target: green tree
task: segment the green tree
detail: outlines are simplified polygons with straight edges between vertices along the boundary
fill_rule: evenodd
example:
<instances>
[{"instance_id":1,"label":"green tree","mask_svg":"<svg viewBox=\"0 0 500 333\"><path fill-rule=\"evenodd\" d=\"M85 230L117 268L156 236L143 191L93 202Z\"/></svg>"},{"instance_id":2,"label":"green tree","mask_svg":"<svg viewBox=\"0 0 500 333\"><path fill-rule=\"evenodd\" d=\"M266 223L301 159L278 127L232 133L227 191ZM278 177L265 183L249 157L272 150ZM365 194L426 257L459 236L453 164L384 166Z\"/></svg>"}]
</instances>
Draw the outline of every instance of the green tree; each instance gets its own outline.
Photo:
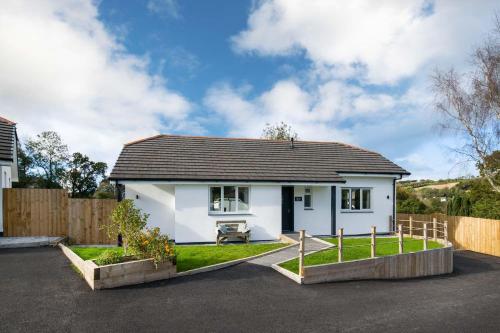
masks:
<instances>
[{"instance_id":1,"label":"green tree","mask_svg":"<svg viewBox=\"0 0 500 333\"><path fill-rule=\"evenodd\" d=\"M401 213L416 214L421 214L426 213L427 209L427 206L421 201L417 198L413 197L411 198L405 199L407 200L397 202L397 212Z\"/></svg>"},{"instance_id":2,"label":"green tree","mask_svg":"<svg viewBox=\"0 0 500 333\"><path fill-rule=\"evenodd\" d=\"M398 185L396 188L396 205L398 213L404 213L421 214L425 213L428 209L424 202L423 202L415 195L413 191Z\"/></svg>"},{"instance_id":3,"label":"green tree","mask_svg":"<svg viewBox=\"0 0 500 333\"><path fill-rule=\"evenodd\" d=\"M430 213L444 213L443 206L443 205L441 202L440 198L436 197L437 198L432 198L428 200L429 205L427 210L429 214Z\"/></svg>"},{"instance_id":4,"label":"green tree","mask_svg":"<svg viewBox=\"0 0 500 333\"><path fill-rule=\"evenodd\" d=\"M262 138L270 140L279 140L288 141L292 139L297 140L298 136L296 132L292 130L291 126L283 122L279 122L281 123L272 125L267 123L262 133Z\"/></svg>"},{"instance_id":5,"label":"green tree","mask_svg":"<svg viewBox=\"0 0 500 333\"><path fill-rule=\"evenodd\" d=\"M500 219L500 194L492 189L489 183L486 179L482 178L478 178L469 182L468 192L471 202L471 216L485 218Z\"/></svg>"},{"instance_id":6,"label":"green tree","mask_svg":"<svg viewBox=\"0 0 500 333\"><path fill-rule=\"evenodd\" d=\"M70 161L69 159L68 168L65 178L72 197L79 198L91 197L98 188L98 181L104 178L107 167L106 163L102 162L95 162L90 160L89 157L78 152L72 154Z\"/></svg>"},{"instance_id":7,"label":"green tree","mask_svg":"<svg viewBox=\"0 0 500 333\"><path fill-rule=\"evenodd\" d=\"M50 188L61 188L64 182L65 168L68 161L68 148L62 141L60 137L56 132L50 131L46 131L39 134L34 138L29 139L26 144L26 152L28 157L31 161L34 172L38 177L40 181L39 187Z\"/></svg>"},{"instance_id":8,"label":"green tree","mask_svg":"<svg viewBox=\"0 0 500 333\"><path fill-rule=\"evenodd\" d=\"M116 190L115 185L111 183L108 179L103 179L100 183L98 187L93 196L94 198L99 199L115 199L116 197Z\"/></svg>"},{"instance_id":9,"label":"green tree","mask_svg":"<svg viewBox=\"0 0 500 333\"><path fill-rule=\"evenodd\" d=\"M459 193L452 197L449 201L447 207L447 215L458 216L471 216L471 206L472 206L470 197L465 193Z\"/></svg>"},{"instance_id":10,"label":"green tree","mask_svg":"<svg viewBox=\"0 0 500 333\"><path fill-rule=\"evenodd\" d=\"M149 215L142 212L139 208L135 207L134 202L128 198L118 203L111 216L112 223L104 227L107 231L109 238L115 238L121 235L123 243L124 255L127 255L129 244L131 244L141 235L141 231L145 228Z\"/></svg>"},{"instance_id":11,"label":"green tree","mask_svg":"<svg viewBox=\"0 0 500 333\"><path fill-rule=\"evenodd\" d=\"M37 183L37 176L32 173L33 166L33 162L32 158L28 155L26 153L22 146L22 144L18 141L17 151L18 163L19 181L13 183L13 187L20 188L27 188L34 187Z\"/></svg>"}]
</instances>

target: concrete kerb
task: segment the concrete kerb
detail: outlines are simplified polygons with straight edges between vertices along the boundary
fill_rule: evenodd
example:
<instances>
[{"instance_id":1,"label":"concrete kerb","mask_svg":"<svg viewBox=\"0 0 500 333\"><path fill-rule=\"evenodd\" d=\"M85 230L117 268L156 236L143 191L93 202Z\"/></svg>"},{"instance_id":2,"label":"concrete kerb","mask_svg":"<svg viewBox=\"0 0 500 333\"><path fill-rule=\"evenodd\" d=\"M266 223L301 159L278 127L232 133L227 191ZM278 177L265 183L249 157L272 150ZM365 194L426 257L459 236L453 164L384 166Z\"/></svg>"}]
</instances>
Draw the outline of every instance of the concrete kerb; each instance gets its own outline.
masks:
<instances>
[{"instance_id":1,"label":"concrete kerb","mask_svg":"<svg viewBox=\"0 0 500 333\"><path fill-rule=\"evenodd\" d=\"M272 268L282 274L296 282L300 284L303 284L303 277L280 266L280 264L287 262L291 260L297 259L299 257L297 254L297 256L290 258L271 265ZM335 244L330 243L313 236L311 236L306 233L306 237L308 237L326 245L328 246L324 248L314 251L309 252L304 256L308 256L315 253L326 250L331 248L336 247Z\"/></svg>"},{"instance_id":2,"label":"concrete kerb","mask_svg":"<svg viewBox=\"0 0 500 333\"><path fill-rule=\"evenodd\" d=\"M285 276L289 278L299 284L303 284L303 278L299 276L299 275L280 266L278 265L282 263L277 263L279 264L272 264L272 268L280 273Z\"/></svg>"},{"instance_id":3,"label":"concrete kerb","mask_svg":"<svg viewBox=\"0 0 500 333\"><path fill-rule=\"evenodd\" d=\"M51 246L55 246L66 239L65 237L59 237L37 236L31 237L0 237L0 249L5 248L23 248L36 247Z\"/></svg>"},{"instance_id":4,"label":"concrete kerb","mask_svg":"<svg viewBox=\"0 0 500 333\"><path fill-rule=\"evenodd\" d=\"M306 237L312 238L313 239L318 242L323 243L323 244L328 246L328 248L335 247L336 247L336 245L324 240L319 237L317 237L310 235L306 233Z\"/></svg>"}]
</instances>

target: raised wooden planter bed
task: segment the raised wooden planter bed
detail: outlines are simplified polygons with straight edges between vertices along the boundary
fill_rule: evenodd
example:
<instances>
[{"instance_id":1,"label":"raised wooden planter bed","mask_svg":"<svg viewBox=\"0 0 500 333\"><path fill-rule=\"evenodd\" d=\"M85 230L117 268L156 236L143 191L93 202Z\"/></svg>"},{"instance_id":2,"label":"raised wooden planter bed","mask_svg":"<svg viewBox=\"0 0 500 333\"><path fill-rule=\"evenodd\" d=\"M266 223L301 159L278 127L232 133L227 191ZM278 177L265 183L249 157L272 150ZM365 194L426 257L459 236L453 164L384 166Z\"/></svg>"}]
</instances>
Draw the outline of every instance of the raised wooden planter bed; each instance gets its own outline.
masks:
<instances>
[{"instance_id":1,"label":"raised wooden planter bed","mask_svg":"<svg viewBox=\"0 0 500 333\"><path fill-rule=\"evenodd\" d=\"M96 265L92 260L83 260L69 248L62 244L58 244L63 252L80 271L86 281L93 290L98 289L103 289L136 284L160 280L168 279L176 276L176 266L169 261L158 265L158 269L154 266L153 259L147 259L137 260L120 263L101 266Z\"/></svg>"},{"instance_id":2,"label":"raised wooden planter bed","mask_svg":"<svg viewBox=\"0 0 500 333\"><path fill-rule=\"evenodd\" d=\"M300 284L311 284L327 282L376 279L404 279L445 274L453 272L453 245L448 241L443 248L434 249L409 253L365 259L339 263L331 263L304 267L304 276L300 276L282 267L278 264L271 266L276 270L291 279Z\"/></svg>"},{"instance_id":3,"label":"raised wooden planter bed","mask_svg":"<svg viewBox=\"0 0 500 333\"><path fill-rule=\"evenodd\" d=\"M155 267L152 259L137 260L116 264L101 266L96 265L92 260L84 260L80 257L68 247L60 243L59 246L64 254L68 257L72 264L78 268L86 281L93 290L111 288L173 278L175 277L191 275L208 272L228 267L280 251L294 246L297 244L292 244L248 257L233 260L193 269L181 272L177 272L175 263L167 262L159 265L157 270Z\"/></svg>"}]
</instances>

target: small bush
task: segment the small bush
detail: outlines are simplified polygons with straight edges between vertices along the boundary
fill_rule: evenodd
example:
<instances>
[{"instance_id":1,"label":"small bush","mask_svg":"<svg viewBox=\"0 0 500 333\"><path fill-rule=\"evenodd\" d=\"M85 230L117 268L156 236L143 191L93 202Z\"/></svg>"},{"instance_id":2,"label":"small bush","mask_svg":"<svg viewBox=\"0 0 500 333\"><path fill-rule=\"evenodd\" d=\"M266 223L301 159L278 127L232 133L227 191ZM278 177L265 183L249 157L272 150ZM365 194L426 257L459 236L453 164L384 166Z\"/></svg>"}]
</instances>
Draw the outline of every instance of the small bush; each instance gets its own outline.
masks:
<instances>
[{"instance_id":1,"label":"small bush","mask_svg":"<svg viewBox=\"0 0 500 333\"><path fill-rule=\"evenodd\" d=\"M103 227L107 231L109 238L115 238L119 235L122 235L123 245L123 251L126 256L128 253L128 248L130 243L134 242L134 238L136 238L146 226L149 215L142 213L141 209L137 208L132 199L126 199L118 203L118 204L111 214L112 223Z\"/></svg>"},{"instance_id":2,"label":"small bush","mask_svg":"<svg viewBox=\"0 0 500 333\"><path fill-rule=\"evenodd\" d=\"M113 264L122 262L124 261L124 257L118 251L112 250L106 250L96 258L95 263L100 266L105 265Z\"/></svg>"},{"instance_id":3,"label":"small bush","mask_svg":"<svg viewBox=\"0 0 500 333\"><path fill-rule=\"evenodd\" d=\"M168 236L160 233L160 228L154 228L152 229L148 229L140 234L130 245L131 248L134 253L142 258L152 258L156 267L161 263L169 260L175 263L175 251L173 242L169 240Z\"/></svg>"}]
</instances>

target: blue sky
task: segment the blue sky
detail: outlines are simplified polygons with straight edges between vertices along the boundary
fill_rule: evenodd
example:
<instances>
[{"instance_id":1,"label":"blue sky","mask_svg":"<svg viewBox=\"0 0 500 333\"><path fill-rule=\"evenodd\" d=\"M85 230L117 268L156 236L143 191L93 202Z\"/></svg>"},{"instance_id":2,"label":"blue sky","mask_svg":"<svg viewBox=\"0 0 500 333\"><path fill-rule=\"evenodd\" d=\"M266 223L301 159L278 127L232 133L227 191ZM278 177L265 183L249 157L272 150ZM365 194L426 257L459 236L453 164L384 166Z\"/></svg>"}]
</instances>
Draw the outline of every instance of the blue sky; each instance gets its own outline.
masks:
<instances>
[{"instance_id":1,"label":"blue sky","mask_svg":"<svg viewBox=\"0 0 500 333\"><path fill-rule=\"evenodd\" d=\"M330 140L350 143L380 152L412 172L414 178L438 178L468 175L475 170L450 153L449 147L460 145L461 139L451 134L438 135L438 118L432 106L433 101L429 77L435 68L469 70L468 54L491 31L495 12L500 8L496 1L473 2L444 0L378 1L275 0L249 1L218 0L214 1L148 0L141 1L41 0L37 2L6 0L0 14L0 102L3 107L2 115L17 122L21 139L46 130L57 130L70 147L113 165L123 143L159 133L247 137L259 137L265 124L283 121L291 124L303 140Z\"/></svg>"}]
</instances>

